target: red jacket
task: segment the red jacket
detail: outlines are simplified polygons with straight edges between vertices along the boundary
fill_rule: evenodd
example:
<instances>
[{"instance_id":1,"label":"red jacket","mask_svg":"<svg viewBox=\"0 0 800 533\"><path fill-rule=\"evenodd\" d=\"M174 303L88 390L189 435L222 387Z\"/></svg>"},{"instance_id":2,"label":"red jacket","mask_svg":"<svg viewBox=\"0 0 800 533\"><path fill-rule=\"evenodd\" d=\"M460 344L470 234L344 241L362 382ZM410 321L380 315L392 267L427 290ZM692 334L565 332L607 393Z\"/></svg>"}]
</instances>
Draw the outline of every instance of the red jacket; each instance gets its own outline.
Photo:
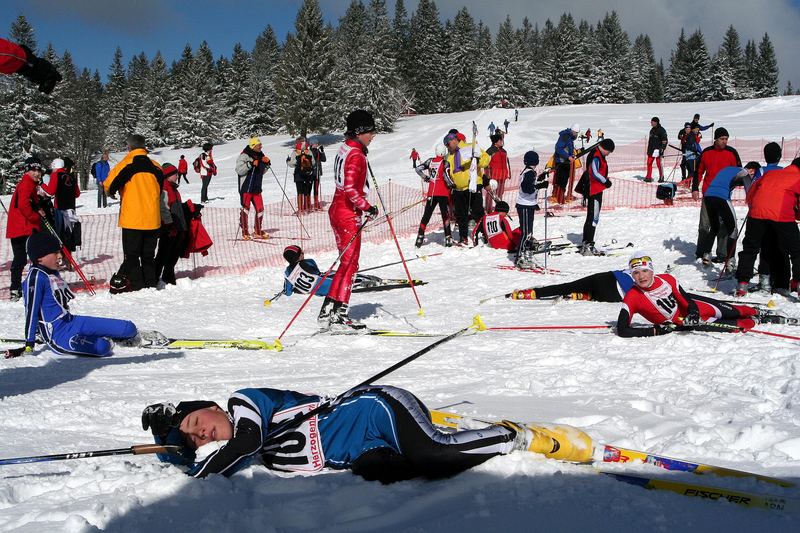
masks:
<instances>
[{"instance_id":1,"label":"red jacket","mask_svg":"<svg viewBox=\"0 0 800 533\"><path fill-rule=\"evenodd\" d=\"M750 206L748 217L767 220L779 222L793 222L798 218L797 214L800 207L800 168L794 165L789 165L786 169L773 170L754 183L747 195L747 201Z\"/></svg>"},{"instance_id":2,"label":"red jacket","mask_svg":"<svg viewBox=\"0 0 800 533\"><path fill-rule=\"evenodd\" d=\"M489 164L490 174L490 178L499 182L508 179L510 176L510 169L509 162L506 150L504 148L492 146L485 152L492 157Z\"/></svg>"},{"instance_id":3,"label":"red jacket","mask_svg":"<svg viewBox=\"0 0 800 533\"><path fill-rule=\"evenodd\" d=\"M586 162L587 170L589 174L590 191L589 192L590 196L596 195L605 191L607 187L605 181L608 177L608 165L606 159L600 151L599 146L591 152L587 158ZM604 179L601 182L600 178Z\"/></svg>"},{"instance_id":4,"label":"red jacket","mask_svg":"<svg viewBox=\"0 0 800 533\"><path fill-rule=\"evenodd\" d=\"M443 162L444 158L440 156L436 156L430 160L430 169L433 175L429 182L426 197L432 197L441 196L449 198L451 194L450 189L445 182L443 173L444 169Z\"/></svg>"},{"instance_id":5,"label":"red jacket","mask_svg":"<svg viewBox=\"0 0 800 533\"><path fill-rule=\"evenodd\" d=\"M417 160L419 159L419 155L417 151L416 150L412 150L410 157L413 160Z\"/></svg>"},{"instance_id":6,"label":"red jacket","mask_svg":"<svg viewBox=\"0 0 800 533\"><path fill-rule=\"evenodd\" d=\"M180 159L178 162L178 172L181 174L186 174L188 171L188 164L185 158L184 159Z\"/></svg>"},{"instance_id":7,"label":"red jacket","mask_svg":"<svg viewBox=\"0 0 800 533\"><path fill-rule=\"evenodd\" d=\"M721 169L727 167L732 166L741 167L742 165L738 152L733 148L728 146L724 149L718 149L715 144L703 150L701 154L697 173L693 180L692 187L692 191L697 191L701 181L703 183L701 192L705 193L712 180Z\"/></svg>"},{"instance_id":8,"label":"red jacket","mask_svg":"<svg viewBox=\"0 0 800 533\"><path fill-rule=\"evenodd\" d=\"M0 73L11 74L15 73L27 63L27 55L21 47L9 41L0 38Z\"/></svg>"},{"instance_id":9,"label":"red jacket","mask_svg":"<svg viewBox=\"0 0 800 533\"><path fill-rule=\"evenodd\" d=\"M37 184L27 172L19 182L11 199L9 209L6 236L8 239L30 235L41 230L41 217L33 205L38 205Z\"/></svg>"},{"instance_id":10,"label":"red jacket","mask_svg":"<svg viewBox=\"0 0 800 533\"><path fill-rule=\"evenodd\" d=\"M483 234L487 242L491 248L512 251L518 248L521 235L520 229L512 230L510 223L506 214L502 212L493 212L486 215L479 220L473 230L473 242L477 245L479 235Z\"/></svg>"},{"instance_id":11,"label":"red jacket","mask_svg":"<svg viewBox=\"0 0 800 533\"><path fill-rule=\"evenodd\" d=\"M369 188L367 180L367 148L356 139L347 139L339 149L334 166L335 174L334 178L336 189L329 210L329 216L333 218L346 217L356 215L360 216L363 211L369 210L371 206L367 199Z\"/></svg>"}]
</instances>

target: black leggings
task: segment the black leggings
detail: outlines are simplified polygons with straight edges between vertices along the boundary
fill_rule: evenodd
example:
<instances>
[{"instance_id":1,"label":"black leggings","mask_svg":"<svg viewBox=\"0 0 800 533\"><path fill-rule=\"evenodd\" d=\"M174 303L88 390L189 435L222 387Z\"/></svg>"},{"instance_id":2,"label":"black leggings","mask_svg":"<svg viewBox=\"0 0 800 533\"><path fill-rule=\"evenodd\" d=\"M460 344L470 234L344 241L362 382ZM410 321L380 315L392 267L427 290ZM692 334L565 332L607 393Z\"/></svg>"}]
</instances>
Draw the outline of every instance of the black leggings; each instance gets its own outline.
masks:
<instances>
[{"instance_id":1,"label":"black leggings","mask_svg":"<svg viewBox=\"0 0 800 533\"><path fill-rule=\"evenodd\" d=\"M444 196L432 196L426 201L424 211L419 228L419 233L424 234L431 217L437 205L439 206L440 211L444 227L444 232L446 236L451 236L451 230L449 218L449 213L448 198Z\"/></svg>"},{"instance_id":2,"label":"black leggings","mask_svg":"<svg viewBox=\"0 0 800 533\"><path fill-rule=\"evenodd\" d=\"M608 271L594 274L571 282L566 283L535 288L537 298L559 296L566 296L572 293L589 293L591 300L603 302L621 302L623 298L620 294L616 279L612 271Z\"/></svg>"},{"instance_id":3,"label":"black leggings","mask_svg":"<svg viewBox=\"0 0 800 533\"><path fill-rule=\"evenodd\" d=\"M596 227L599 223L600 212L602 205L602 192L597 194L589 196L588 199L586 217L583 229L583 243L594 243Z\"/></svg>"},{"instance_id":4,"label":"black leggings","mask_svg":"<svg viewBox=\"0 0 800 533\"><path fill-rule=\"evenodd\" d=\"M460 191L456 190L452 192L456 221L459 227L459 232L461 240L466 240L469 236L469 219L471 218L477 222L480 218L484 216L484 211L481 190L471 194L470 190Z\"/></svg>"},{"instance_id":5,"label":"black leggings","mask_svg":"<svg viewBox=\"0 0 800 533\"><path fill-rule=\"evenodd\" d=\"M707 196L703 198L703 202L706 208L709 220L710 230L707 234L702 235L698 243L697 252L700 256L710 252L717 235L720 231L721 227L724 227L724 233L727 237L727 258L731 258L735 250L738 237L738 232L736 218L731 202L721 198Z\"/></svg>"},{"instance_id":6,"label":"black leggings","mask_svg":"<svg viewBox=\"0 0 800 533\"><path fill-rule=\"evenodd\" d=\"M386 401L394 414L397 438L401 453L385 447L371 450L358 457L351 466L353 473L369 480L376 480L387 483L419 477L438 478L451 476L478 465L499 454L509 453L513 448L515 432L502 426L491 426L482 429L445 433L437 429L430 421L429 412L422 402L409 392L399 388L383 387L365 388L365 392L376 393Z\"/></svg>"}]
</instances>

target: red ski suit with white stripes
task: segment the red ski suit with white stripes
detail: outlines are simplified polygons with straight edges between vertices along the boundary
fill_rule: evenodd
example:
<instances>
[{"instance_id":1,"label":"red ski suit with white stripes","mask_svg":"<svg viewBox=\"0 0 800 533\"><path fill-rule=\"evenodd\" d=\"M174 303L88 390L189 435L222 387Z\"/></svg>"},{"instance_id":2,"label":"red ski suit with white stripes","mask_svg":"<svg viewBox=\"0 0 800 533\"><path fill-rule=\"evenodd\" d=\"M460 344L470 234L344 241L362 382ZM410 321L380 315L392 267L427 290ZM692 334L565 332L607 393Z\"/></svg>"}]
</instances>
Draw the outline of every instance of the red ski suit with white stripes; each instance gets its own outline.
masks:
<instances>
[{"instance_id":1,"label":"red ski suit with white stripes","mask_svg":"<svg viewBox=\"0 0 800 533\"><path fill-rule=\"evenodd\" d=\"M367 148L356 139L347 139L337 153L334 166L334 176L336 189L329 210L329 217L341 257L339 268L327 296L341 303L349 303L353 279L358 270L361 244L361 233L354 237L362 222L362 213L372 208L367 199L369 188L367 177Z\"/></svg>"}]
</instances>

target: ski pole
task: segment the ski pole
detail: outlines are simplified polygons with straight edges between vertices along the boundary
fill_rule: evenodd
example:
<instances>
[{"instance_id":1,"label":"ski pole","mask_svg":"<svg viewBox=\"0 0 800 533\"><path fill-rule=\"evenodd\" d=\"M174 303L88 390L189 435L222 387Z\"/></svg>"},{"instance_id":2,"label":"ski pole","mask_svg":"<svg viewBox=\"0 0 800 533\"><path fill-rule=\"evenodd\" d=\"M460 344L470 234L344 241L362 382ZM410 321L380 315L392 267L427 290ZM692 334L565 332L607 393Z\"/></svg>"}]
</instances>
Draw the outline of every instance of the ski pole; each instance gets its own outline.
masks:
<instances>
[{"instance_id":1,"label":"ski pole","mask_svg":"<svg viewBox=\"0 0 800 533\"><path fill-rule=\"evenodd\" d=\"M380 265L359 270L357 273L362 273L402 263L402 261L396 261ZM407 260L407 263L417 259L421 259L424 261L431 257L443 255L443 251L438 253L428 254L427 255L417 256Z\"/></svg>"},{"instance_id":2,"label":"ski pole","mask_svg":"<svg viewBox=\"0 0 800 533\"><path fill-rule=\"evenodd\" d=\"M289 329L302 311L316 293L319 288L330 275L336 265L347 250L361 233L368 221L366 216L364 220L360 225L326 272L309 293L308 295L300 307L290 320L288 324L274 342L279 345L281 339Z\"/></svg>"},{"instance_id":3,"label":"ski pole","mask_svg":"<svg viewBox=\"0 0 800 533\"><path fill-rule=\"evenodd\" d=\"M301 413L276 425L264 438L264 443L270 443L283 434L315 416L329 411L348 397L356 389L369 385L415 360L431 351L435 348L472 330L483 331L486 327L480 315L476 315L470 325L436 341L402 360L374 375L330 400L324 402L315 408L305 413Z\"/></svg>"},{"instance_id":4,"label":"ski pole","mask_svg":"<svg viewBox=\"0 0 800 533\"><path fill-rule=\"evenodd\" d=\"M785 339L792 340L800 341L800 337L772 332L761 330L751 329L746 331L748 333L753 332L751 333L756 333Z\"/></svg>"},{"instance_id":5,"label":"ski pole","mask_svg":"<svg viewBox=\"0 0 800 533\"><path fill-rule=\"evenodd\" d=\"M282 289L281 291L277 292L275 295L268 299L265 299L263 304L266 308L267 307L271 306L272 302L276 301L280 296L284 294Z\"/></svg>"},{"instance_id":6,"label":"ski pole","mask_svg":"<svg viewBox=\"0 0 800 533\"><path fill-rule=\"evenodd\" d=\"M286 183L288 176L288 171L290 159L291 158L287 156L286 163L286 170L283 185L281 188L284 192L285 190ZM282 215L283 209L283 203L285 198L281 198L281 206L280 210ZM293 207L293 211L297 212L295 211Z\"/></svg>"},{"instance_id":7,"label":"ski pole","mask_svg":"<svg viewBox=\"0 0 800 533\"><path fill-rule=\"evenodd\" d=\"M62 254L75 269L88 291L91 295L95 295L96 293L93 287L63 242L47 219L45 217L41 217L41 221L52 235L56 238L60 245Z\"/></svg>"},{"instance_id":8,"label":"ski pole","mask_svg":"<svg viewBox=\"0 0 800 533\"><path fill-rule=\"evenodd\" d=\"M137 455L163 453L172 454L179 454L181 447L176 445L165 445L148 444L144 445L134 445L127 448L110 449L47 455L0 459L0 465L20 464L40 462L45 462L89 458L122 455Z\"/></svg>"},{"instance_id":9,"label":"ski pole","mask_svg":"<svg viewBox=\"0 0 800 533\"><path fill-rule=\"evenodd\" d=\"M421 305L412 277L408 268L394 228L392 222L391 216L387 214L386 219L392 236L394 240L410 285L419 309L417 314L420 316L424 316L424 311ZM377 180L368 161L367 162L367 167L371 178L375 186L375 190L384 212L388 214L388 211L382 197Z\"/></svg>"},{"instance_id":10,"label":"ski pole","mask_svg":"<svg viewBox=\"0 0 800 533\"><path fill-rule=\"evenodd\" d=\"M276 180L276 182L281 190L285 199L289 204L293 211L293 214L297 217L300 224L303 230L306 234L310 240L311 237L305 226L302 221L302 219L293 205L291 201L288 197L284 187L282 187L278 178L271 166L270 165L270 170ZM287 170L288 173L288 167Z\"/></svg>"}]
</instances>

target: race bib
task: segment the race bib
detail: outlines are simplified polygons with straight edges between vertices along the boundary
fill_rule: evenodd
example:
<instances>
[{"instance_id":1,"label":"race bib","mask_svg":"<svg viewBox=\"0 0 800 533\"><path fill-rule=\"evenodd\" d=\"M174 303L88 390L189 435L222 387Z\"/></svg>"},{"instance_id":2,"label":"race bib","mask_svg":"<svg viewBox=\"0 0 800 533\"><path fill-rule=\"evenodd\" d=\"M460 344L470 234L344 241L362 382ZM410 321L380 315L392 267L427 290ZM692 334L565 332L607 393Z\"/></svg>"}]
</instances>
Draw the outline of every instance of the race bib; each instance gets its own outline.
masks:
<instances>
[{"instance_id":1,"label":"race bib","mask_svg":"<svg viewBox=\"0 0 800 533\"><path fill-rule=\"evenodd\" d=\"M485 219L485 227L488 240L501 233L503 233L499 214L495 214L493 215L487 215Z\"/></svg>"},{"instance_id":2,"label":"race bib","mask_svg":"<svg viewBox=\"0 0 800 533\"><path fill-rule=\"evenodd\" d=\"M297 427L277 437L273 445L262 448L262 459L268 467L287 471L316 472L324 468L325 460L318 428L318 417L314 416ZM276 424L294 417L299 414L308 412L317 407L319 403L310 403L293 407L277 413L272 417L271 422Z\"/></svg>"},{"instance_id":3,"label":"race bib","mask_svg":"<svg viewBox=\"0 0 800 533\"><path fill-rule=\"evenodd\" d=\"M659 312L663 316L669 321L673 322L678 310L678 303L673 293L672 288L668 283L663 282L661 286L652 290L643 292L650 302Z\"/></svg>"},{"instance_id":4,"label":"race bib","mask_svg":"<svg viewBox=\"0 0 800 533\"><path fill-rule=\"evenodd\" d=\"M320 276L309 272L303 269L299 262L292 271L286 278L293 287L293 292L300 294L308 294L313 288L317 282Z\"/></svg>"}]
</instances>

